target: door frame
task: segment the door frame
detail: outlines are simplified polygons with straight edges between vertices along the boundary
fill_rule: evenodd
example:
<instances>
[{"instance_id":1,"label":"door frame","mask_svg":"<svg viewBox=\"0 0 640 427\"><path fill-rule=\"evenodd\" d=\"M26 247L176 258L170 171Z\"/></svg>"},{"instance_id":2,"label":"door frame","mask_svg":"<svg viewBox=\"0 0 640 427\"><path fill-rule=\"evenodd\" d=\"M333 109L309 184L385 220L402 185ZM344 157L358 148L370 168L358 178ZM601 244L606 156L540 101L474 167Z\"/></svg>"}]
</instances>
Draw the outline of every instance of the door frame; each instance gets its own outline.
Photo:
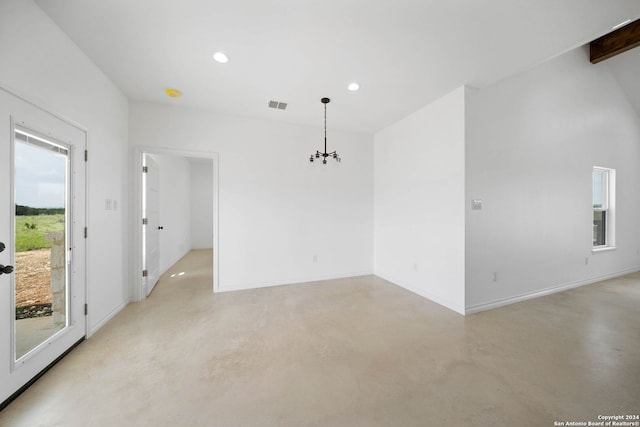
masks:
<instances>
[{"instance_id":1,"label":"door frame","mask_svg":"<svg viewBox=\"0 0 640 427\"><path fill-rule=\"evenodd\" d=\"M0 81L0 90L1 90L50 115L81 131L84 135L84 148L88 153L90 149L90 132L88 128L80 123L58 112L49 106L41 102L37 102L21 92L14 89ZM89 187L90 189L90 163L87 161L84 168L84 208L85 227L89 227L90 223L90 212L89 208L91 201ZM88 261L90 259L90 246L85 238L84 259L82 260L84 263L84 288L85 299L84 304L88 304L90 297L90 289L88 285L90 277L90 266ZM84 318L85 328L85 335L88 339L90 335L90 330L89 313Z\"/></svg>"},{"instance_id":2,"label":"door frame","mask_svg":"<svg viewBox=\"0 0 640 427\"><path fill-rule=\"evenodd\" d=\"M154 160L153 155L143 154L144 163L143 170L142 202L145 210L142 217L147 220L143 224L142 230L143 234L142 239L144 249L142 258L144 263L143 267L147 274L144 279L145 285L143 290L145 299L152 292L160 278L160 224L159 220L160 200L159 187L160 187L159 164ZM155 204L151 204L150 190L156 190ZM155 240L155 247L149 246L150 240ZM149 265L152 259L155 261L153 265ZM155 249L155 256L152 255ZM155 209L155 217L153 213Z\"/></svg>"},{"instance_id":3,"label":"door frame","mask_svg":"<svg viewBox=\"0 0 640 427\"><path fill-rule=\"evenodd\" d=\"M0 80L0 90L15 98L79 131L82 136L81 142L77 148L88 152L90 148L90 133L87 127L57 111L46 104L8 86ZM74 344L59 355L39 372L29 381L12 394L5 400L0 402L0 410L12 401L55 364L72 350L83 340L90 337L90 326L89 315L85 313L83 321L78 320L79 326L84 325L84 335L82 339ZM90 203L90 172L89 162L85 160L82 175L83 188L75 188L71 190L83 195L84 204L78 207L77 211L83 212L84 218L84 227L88 227L90 223L90 213L89 209ZM80 304L88 304L90 293L89 283L90 273L90 266L88 261L90 257L90 246L87 239L80 237L81 241L84 247L84 253L82 257L74 257L74 260L79 260L83 265L83 273L78 278L83 281L82 286L84 293L84 301L80 301ZM10 173L12 177L9 184L13 185L14 166L12 161ZM11 371L17 369L12 355ZM14 223L10 227L11 232L15 234ZM14 120L12 116L11 127L13 133ZM10 152L13 153L14 147L10 147ZM9 347L14 348L15 342Z\"/></svg>"},{"instance_id":4,"label":"door frame","mask_svg":"<svg viewBox=\"0 0 640 427\"><path fill-rule=\"evenodd\" d=\"M131 274L132 287L130 296L132 301L140 301L146 299L145 288L145 279L142 275L144 260L142 254L142 240L143 236L141 219L143 215L142 206L142 167L144 154L152 154L211 159L213 163L213 267L213 275L212 292L219 292L219 160L219 153L215 152L180 150L159 147L141 146L134 146L132 156L132 174L133 178L132 205L132 248L134 252Z\"/></svg>"}]
</instances>

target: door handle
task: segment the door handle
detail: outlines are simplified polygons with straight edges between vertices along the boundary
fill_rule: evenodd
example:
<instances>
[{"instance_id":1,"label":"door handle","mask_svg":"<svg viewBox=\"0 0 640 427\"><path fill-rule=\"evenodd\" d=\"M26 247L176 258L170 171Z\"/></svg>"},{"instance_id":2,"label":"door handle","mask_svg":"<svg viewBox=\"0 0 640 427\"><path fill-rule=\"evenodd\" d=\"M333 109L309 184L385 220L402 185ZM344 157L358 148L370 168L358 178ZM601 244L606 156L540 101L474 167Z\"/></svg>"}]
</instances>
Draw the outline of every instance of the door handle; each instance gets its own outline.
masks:
<instances>
[{"instance_id":1,"label":"door handle","mask_svg":"<svg viewBox=\"0 0 640 427\"><path fill-rule=\"evenodd\" d=\"M9 265L5 266L0 264L0 275L5 274L9 274L13 272L14 271L14 267ZM6 247L4 243L2 242L0 242L0 252L2 252L4 251Z\"/></svg>"}]
</instances>

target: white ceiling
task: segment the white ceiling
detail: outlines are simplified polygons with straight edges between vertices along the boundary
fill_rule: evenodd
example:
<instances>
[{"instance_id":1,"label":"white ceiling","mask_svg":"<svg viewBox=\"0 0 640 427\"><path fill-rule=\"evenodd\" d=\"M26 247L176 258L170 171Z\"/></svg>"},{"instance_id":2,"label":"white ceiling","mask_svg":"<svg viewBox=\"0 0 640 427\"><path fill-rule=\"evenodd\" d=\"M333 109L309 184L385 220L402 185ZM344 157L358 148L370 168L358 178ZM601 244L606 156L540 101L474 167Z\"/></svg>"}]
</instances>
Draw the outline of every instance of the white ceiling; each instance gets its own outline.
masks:
<instances>
[{"instance_id":1,"label":"white ceiling","mask_svg":"<svg viewBox=\"0 0 640 427\"><path fill-rule=\"evenodd\" d=\"M482 87L592 40L626 19L640 17L640 0L234 0L35 0L38 4L123 91L130 99L184 106L203 107L228 113L322 126L322 97L329 96L328 121L330 128L374 133L463 84ZM230 56L229 64L213 62L212 53L221 50ZM286 111L266 108L270 99L289 103ZM163 90L170 87L182 90L183 98L169 99ZM347 84L355 80L362 86L359 92L347 92Z\"/></svg>"}]
</instances>

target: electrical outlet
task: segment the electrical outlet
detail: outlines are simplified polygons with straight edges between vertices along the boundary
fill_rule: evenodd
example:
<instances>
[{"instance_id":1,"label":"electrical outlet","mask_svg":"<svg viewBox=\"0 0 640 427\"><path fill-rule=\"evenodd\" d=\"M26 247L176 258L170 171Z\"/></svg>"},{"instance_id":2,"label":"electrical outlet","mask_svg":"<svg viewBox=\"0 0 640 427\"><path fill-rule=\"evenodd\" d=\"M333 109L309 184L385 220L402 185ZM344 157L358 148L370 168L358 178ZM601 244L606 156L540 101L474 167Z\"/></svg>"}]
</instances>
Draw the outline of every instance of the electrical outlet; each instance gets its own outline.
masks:
<instances>
[{"instance_id":1,"label":"electrical outlet","mask_svg":"<svg viewBox=\"0 0 640 427\"><path fill-rule=\"evenodd\" d=\"M419 271L419 265L418 263L414 263L414 271L417 272Z\"/></svg>"},{"instance_id":2,"label":"electrical outlet","mask_svg":"<svg viewBox=\"0 0 640 427\"><path fill-rule=\"evenodd\" d=\"M589 261L589 258L587 257L585 257L585 265L588 265Z\"/></svg>"},{"instance_id":3,"label":"electrical outlet","mask_svg":"<svg viewBox=\"0 0 640 427\"><path fill-rule=\"evenodd\" d=\"M497 272L493 272L493 282L497 282L498 278L498 274Z\"/></svg>"}]
</instances>

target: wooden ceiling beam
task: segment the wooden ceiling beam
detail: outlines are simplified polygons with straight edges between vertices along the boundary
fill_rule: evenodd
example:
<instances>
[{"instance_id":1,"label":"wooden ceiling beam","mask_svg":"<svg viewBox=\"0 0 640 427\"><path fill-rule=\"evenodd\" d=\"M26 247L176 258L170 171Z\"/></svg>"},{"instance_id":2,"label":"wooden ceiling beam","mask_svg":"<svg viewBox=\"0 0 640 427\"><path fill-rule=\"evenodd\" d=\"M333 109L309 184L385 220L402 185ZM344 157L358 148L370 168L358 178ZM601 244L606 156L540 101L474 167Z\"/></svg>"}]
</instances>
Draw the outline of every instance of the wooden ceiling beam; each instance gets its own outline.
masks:
<instances>
[{"instance_id":1,"label":"wooden ceiling beam","mask_svg":"<svg viewBox=\"0 0 640 427\"><path fill-rule=\"evenodd\" d=\"M622 27L591 42L590 45L590 62L594 64L603 61L640 45L640 19Z\"/></svg>"}]
</instances>

